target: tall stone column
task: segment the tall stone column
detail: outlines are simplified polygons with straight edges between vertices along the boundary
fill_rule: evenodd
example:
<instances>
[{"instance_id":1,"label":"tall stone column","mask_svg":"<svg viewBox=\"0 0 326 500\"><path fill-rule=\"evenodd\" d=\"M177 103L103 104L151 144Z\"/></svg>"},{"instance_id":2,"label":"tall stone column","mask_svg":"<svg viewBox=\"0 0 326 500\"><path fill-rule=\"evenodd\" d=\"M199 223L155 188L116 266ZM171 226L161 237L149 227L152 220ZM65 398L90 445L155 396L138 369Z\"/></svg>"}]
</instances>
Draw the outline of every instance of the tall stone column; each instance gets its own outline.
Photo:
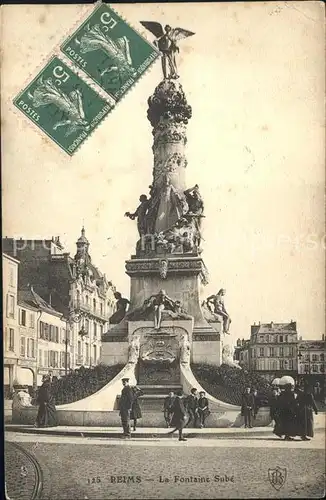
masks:
<instances>
[{"instance_id":1,"label":"tall stone column","mask_svg":"<svg viewBox=\"0 0 326 500\"><path fill-rule=\"evenodd\" d=\"M168 230L186 213L188 209L184 193L186 189L185 171L187 164L185 153L185 147L187 140L186 134L187 124L192 114L191 106L187 102L182 86L177 80L165 79L156 88L153 95L148 100L149 106L147 116L153 128L153 148L154 159L151 215L151 223L148 227L155 233Z\"/></svg>"}]
</instances>

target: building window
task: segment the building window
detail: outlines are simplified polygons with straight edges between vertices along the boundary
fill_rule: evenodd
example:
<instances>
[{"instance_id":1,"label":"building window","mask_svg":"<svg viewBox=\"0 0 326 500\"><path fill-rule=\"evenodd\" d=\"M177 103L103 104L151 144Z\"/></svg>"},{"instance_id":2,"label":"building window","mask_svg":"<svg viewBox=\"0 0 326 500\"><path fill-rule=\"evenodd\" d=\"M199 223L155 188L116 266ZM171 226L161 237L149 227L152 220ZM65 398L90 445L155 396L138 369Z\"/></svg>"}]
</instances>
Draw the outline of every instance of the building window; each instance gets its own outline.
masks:
<instances>
[{"instance_id":1,"label":"building window","mask_svg":"<svg viewBox=\"0 0 326 500\"><path fill-rule=\"evenodd\" d=\"M284 356L284 348L282 347L280 347L279 352L279 356L282 357Z\"/></svg>"},{"instance_id":2,"label":"building window","mask_svg":"<svg viewBox=\"0 0 326 500\"><path fill-rule=\"evenodd\" d=\"M81 341L78 341L78 345L77 348L78 346L77 353L78 351L78 356L81 356Z\"/></svg>"},{"instance_id":3,"label":"building window","mask_svg":"<svg viewBox=\"0 0 326 500\"><path fill-rule=\"evenodd\" d=\"M260 357L264 357L264 348L263 347L259 349L259 355Z\"/></svg>"},{"instance_id":4,"label":"building window","mask_svg":"<svg viewBox=\"0 0 326 500\"><path fill-rule=\"evenodd\" d=\"M306 364L304 366L304 371L305 373L309 373L309 366L310 365Z\"/></svg>"},{"instance_id":5,"label":"building window","mask_svg":"<svg viewBox=\"0 0 326 500\"><path fill-rule=\"evenodd\" d=\"M10 268L9 275L9 282L10 286L14 286L14 270L11 266Z\"/></svg>"},{"instance_id":6,"label":"building window","mask_svg":"<svg viewBox=\"0 0 326 500\"><path fill-rule=\"evenodd\" d=\"M89 331L89 320L87 319L85 319L85 331L88 335Z\"/></svg>"},{"instance_id":7,"label":"building window","mask_svg":"<svg viewBox=\"0 0 326 500\"><path fill-rule=\"evenodd\" d=\"M49 360L49 352L46 350L44 350L43 353L43 365L44 367L48 367L49 365L48 366Z\"/></svg>"},{"instance_id":8,"label":"building window","mask_svg":"<svg viewBox=\"0 0 326 500\"><path fill-rule=\"evenodd\" d=\"M89 346L86 342L85 346L85 350L86 364L89 364Z\"/></svg>"},{"instance_id":9,"label":"building window","mask_svg":"<svg viewBox=\"0 0 326 500\"><path fill-rule=\"evenodd\" d=\"M103 304L101 301L100 306L100 313L102 317L103 315Z\"/></svg>"},{"instance_id":10,"label":"building window","mask_svg":"<svg viewBox=\"0 0 326 500\"><path fill-rule=\"evenodd\" d=\"M33 328L35 327L35 317L33 312L31 312L30 315L30 327Z\"/></svg>"},{"instance_id":11,"label":"building window","mask_svg":"<svg viewBox=\"0 0 326 500\"><path fill-rule=\"evenodd\" d=\"M289 346L289 356L293 357L294 355L294 347L293 346Z\"/></svg>"},{"instance_id":12,"label":"building window","mask_svg":"<svg viewBox=\"0 0 326 500\"><path fill-rule=\"evenodd\" d=\"M94 328L93 332L94 340L97 336L97 324L98 323L94 322Z\"/></svg>"},{"instance_id":13,"label":"building window","mask_svg":"<svg viewBox=\"0 0 326 500\"><path fill-rule=\"evenodd\" d=\"M25 357L26 345L26 341L25 337L21 337L20 342L20 355L23 357Z\"/></svg>"},{"instance_id":14,"label":"building window","mask_svg":"<svg viewBox=\"0 0 326 500\"><path fill-rule=\"evenodd\" d=\"M87 307L89 303L89 298L87 294L86 296L86 303Z\"/></svg>"},{"instance_id":15,"label":"building window","mask_svg":"<svg viewBox=\"0 0 326 500\"><path fill-rule=\"evenodd\" d=\"M15 314L15 296L11 295L8 295L7 298L7 317L11 317L14 318Z\"/></svg>"},{"instance_id":16,"label":"building window","mask_svg":"<svg viewBox=\"0 0 326 500\"><path fill-rule=\"evenodd\" d=\"M94 297L93 302L93 309L95 313L96 311L96 301Z\"/></svg>"},{"instance_id":17,"label":"building window","mask_svg":"<svg viewBox=\"0 0 326 500\"><path fill-rule=\"evenodd\" d=\"M262 335L260 335L259 340L260 338L260 342L264 342L264 336Z\"/></svg>"},{"instance_id":18,"label":"building window","mask_svg":"<svg viewBox=\"0 0 326 500\"><path fill-rule=\"evenodd\" d=\"M321 365L320 368L320 372L323 373L325 372L325 368L324 365Z\"/></svg>"},{"instance_id":19,"label":"building window","mask_svg":"<svg viewBox=\"0 0 326 500\"><path fill-rule=\"evenodd\" d=\"M275 352L274 347L270 347L270 356L273 357L275 356Z\"/></svg>"},{"instance_id":20,"label":"building window","mask_svg":"<svg viewBox=\"0 0 326 500\"><path fill-rule=\"evenodd\" d=\"M288 335L285 335L285 342L288 342Z\"/></svg>"},{"instance_id":21,"label":"building window","mask_svg":"<svg viewBox=\"0 0 326 500\"><path fill-rule=\"evenodd\" d=\"M61 367L65 367L65 352L60 352L60 365Z\"/></svg>"},{"instance_id":22,"label":"building window","mask_svg":"<svg viewBox=\"0 0 326 500\"><path fill-rule=\"evenodd\" d=\"M41 367L42 365L42 351L40 348L38 351L38 362Z\"/></svg>"},{"instance_id":23,"label":"building window","mask_svg":"<svg viewBox=\"0 0 326 500\"><path fill-rule=\"evenodd\" d=\"M10 351L14 351L14 330L13 328L9 328L7 336L7 350Z\"/></svg>"},{"instance_id":24,"label":"building window","mask_svg":"<svg viewBox=\"0 0 326 500\"><path fill-rule=\"evenodd\" d=\"M280 366L280 370L284 370L284 360L280 360L279 362Z\"/></svg>"},{"instance_id":25,"label":"building window","mask_svg":"<svg viewBox=\"0 0 326 500\"><path fill-rule=\"evenodd\" d=\"M59 329L56 325L54 328L55 328L55 342L58 343L59 343Z\"/></svg>"},{"instance_id":26,"label":"building window","mask_svg":"<svg viewBox=\"0 0 326 500\"><path fill-rule=\"evenodd\" d=\"M22 326L26 326L26 310L22 309L21 310L21 314L20 323Z\"/></svg>"},{"instance_id":27,"label":"building window","mask_svg":"<svg viewBox=\"0 0 326 500\"><path fill-rule=\"evenodd\" d=\"M49 353L49 366L55 368L59 367L58 366L58 353L59 352L50 350Z\"/></svg>"},{"instance_id":28,"label":"building window","mask_svg":"<svg viewBox=\"0 0 326 500\"><path fill-rule=\"evenodd\" d=\"M99 329L100 327L100 335L102 338L103 332L103 325L100 325Z\"/></svg>"},{"instance_id":29,"label":"building window","mask_svg":"<svg viewBox=\"0 0 326 500\"><path fill-rule=\"evenodd\" d=\"M281 334L279 337L279 342L282 343L283 341L283 337Z\"/></svg>"},{"instance_id":30,"label":"building window","mask_svg":"<svg viewBox=\"0 0 326 500\"><path fill-rule=\"evenodd\" d=\"M318 357L317 359L317 354L312 354L312 361L317 361Z\"/></svg>"},{"instance_id":31,"label":"building window","mask_svg":"<svg viewBox=\"0 0 326 500\"><path fill-rule=\"evenodd\" d=\"M97 364L97 347L95 344L93 347L93 354L94 364Z\"/></svg>"},{"instance_id":32,"label":"building window","mask_svg":"<svg viewBox=\"0 0 326 500\"><path fill-rule=\"evenodd\" d=\"M315 373L319 372L318 371L318 365L317 364L313 364L312 367L312 371Z\"/></svg>"},{"instance_id":33,"label":"building window","mask_svg":"<svg viewBox=\"0 0 326 500\"><path fill-rule=\"evenodd\" d=\"M291 358L289 361L289 367L288 365L289 370L293 370L293 361Z\"/></svg>"},{"instance_id":34,"label":"building window","mask_svg":"<svg viewBox=\"0 0 326 500\"><path fill-rule=\"evenodd\" d=\"M320 361L324 361L324 353L323 353L321 354L320 355Z\"/></svg>"}]
</instances>

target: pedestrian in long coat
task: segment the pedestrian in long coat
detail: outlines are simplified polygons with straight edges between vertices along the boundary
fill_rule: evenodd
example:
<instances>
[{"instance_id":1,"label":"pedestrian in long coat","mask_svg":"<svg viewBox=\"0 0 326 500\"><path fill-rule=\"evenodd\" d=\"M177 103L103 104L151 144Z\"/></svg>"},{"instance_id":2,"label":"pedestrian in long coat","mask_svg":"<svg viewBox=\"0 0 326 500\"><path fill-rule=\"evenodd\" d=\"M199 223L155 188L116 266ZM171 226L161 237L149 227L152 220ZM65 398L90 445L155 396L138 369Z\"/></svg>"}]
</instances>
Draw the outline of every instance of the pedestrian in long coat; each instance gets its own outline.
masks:
<instances>
[{"instance_id":1,"label":"pedestrian in long coat","mask_svg":"<svg viewBox=\"0 0 326 500\"><path fill-rule=\"evenodd\" d=\"M133 400L133 393L132 389L129 384L129 378L123 378L122 380L123 388L121 392L121 396L119 402L119 412L123 429L123 435L126 437L130 437L131 433L130 432L130 417Z\"/></svg>"},{"instance_id":2,"label":"pedestrian in long coat","mask_svg":"<svg viewBox=\"0 0 326 500\"><path fill-rule=\"evenodd\" d=\"M173 405L175 398L174 392L172 390L164 400L164 406L163 410L164 412L164 416L166 423L167 427L170 427L171 421L173 414Z\"/></svg>"},{"instance_id":3,"label":"pedestrian in long coat","mask_svg":"<svg viewBox=\"0 0 326 500\"><path fill-rule=\"evenodd\" d=\"M298 395L298 433L303 441L308 441L309 437L314 437L314 433L313 410L317 416L318 410L311 390L312 389L305 385L304 391L300 391Z\"/></svg>"},{"instance_id":4,"label":"pedestrian in long coat","mask_svg":"<svg viewBox=\"0 0 326 500\"><path fill-rule=\"evenodd\" d=\"M298 435L298 398L296 393L295 395L293 388L291 384L287 384L284 388L284 390L279 397L278 401L279 405L279 415L280 421L279 430L279 434L285 436L285 440L293 440L294 436Z\"/></svg>"},{"instance_id":5,"label":"pedestrian in long coat","mask_svg":"<svg viewBox=\"0 0 326 500\"><path fill-rule=\"evenodd\" d=\"M208 399L207 399L204 391L200 391L199 395L198 404L198 413L200 428L204 428L206 418L210 415L209 404L209 403Z\"/></svg>"},{"instance_id":6,"label":"pedestrian in long coat","mask_svg":"<svg viewBox=\"0 0 326 500\"><path fill-rule=\"evenodd\" d=\"M174 426L175 428L172 433L177 429L179 433L179 441L186 441L187 439L183 437L182 432L185 425L187 421L187 412L184 404L182 391L178 391L172 407L173 415L171 421L171 426Z\"/></svg>"},{"instance_id":7,"label":"pedestrian in long coat","mask_svg":"<svg viewBox=\"0 0 326 500\"><path fill-rule=\"evenodd\" d=\"M185 405L188 415L187 427L189 427L192 422L192 427L196 427L197 422L198 418L198 414L197 412L198 406L197 389L192 387L190 395L188 395L185 399Z\"/></svg>"},{"instance_id":8,"label":"pedestrian in long coat","mask_svg":"<svg viewBox=\"0 0 326 500\"><path fill-rule=\"evenodd\" d=\"M255 402L254 401L254 397L252 393L250 391L250 387L247 387L245 391L242 396L241 415L244 416L245 426L245 428L249 427L250 429L252 426L252 422L254 407Z\"/></svg>"},{"instance_id":9,"label":"pedestrian in long coat","mask_svg":"<svg viewBox=\"0 0 326 500\"><path fill-rule=\"evenodd\" d=\"M136 431L137 421L138 419L142 418L141 405L140 407L139 397L143 395L143 392L139 387L136 386L132 387L133 395L133 399L130 416L130 419L133 420L133 430Z\"/></svg>"},{"instance_id":10,"label":"pedestrian in long coat","mask_svg":"<svg viewBox=\"0 0 326 500\"><path fill-rule=\"evenodd\" d=\"M280 426L280 416L279 399L280 393L279 389L275 388L277 389L273 389L272 394L270 398L269 404L270 408L270 417L274 422L275 423L273 431L278 437L282 437L282 433L281 432L282 430Z\"/></svg>"},{"instance_id":11,"label":"pedestrian in long coat","mask_svg":"<svg viewBox=\"0 0 326 500\"><path fill-rule=\"evenodd\" d=\"M51 388L51 379L49 375L43 376L43 382L38 392L37 398L37 402L39 405L38 414L37 414L35 426L38 427L52 427L57 426L57 417L55 405L55 400L52 393Z\"/></svg>"}]
</instances>

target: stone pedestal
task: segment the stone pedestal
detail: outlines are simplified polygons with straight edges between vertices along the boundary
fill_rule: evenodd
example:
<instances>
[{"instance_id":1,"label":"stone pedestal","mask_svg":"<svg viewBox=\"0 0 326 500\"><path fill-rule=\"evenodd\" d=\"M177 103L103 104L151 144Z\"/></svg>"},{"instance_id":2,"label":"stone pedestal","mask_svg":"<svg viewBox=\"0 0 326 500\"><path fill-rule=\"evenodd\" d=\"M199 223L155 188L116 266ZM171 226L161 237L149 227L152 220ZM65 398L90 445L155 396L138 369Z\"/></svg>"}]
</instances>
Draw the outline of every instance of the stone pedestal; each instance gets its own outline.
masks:
<instances>
[{"instance_id":1,"label":"stone pedestal","mask_svg":"<svg viewBox=\"0 0 326 500\"><path fill-rule=\"evenodd\" d=\"M204 319L200 306L200 302L199 291L205 271L205 267L203 261L200 256L196 255L178 254L167 254L159 257L139 259L140 258L132 258L126 262L126 272L131 278L130 294L131 308L132 310L142 305L145 299L157 293L163 288L170 297L181 302L183 308L194 318L195 326L201 325L209 329L208 322Z\"/></svg>"}]
</instances>

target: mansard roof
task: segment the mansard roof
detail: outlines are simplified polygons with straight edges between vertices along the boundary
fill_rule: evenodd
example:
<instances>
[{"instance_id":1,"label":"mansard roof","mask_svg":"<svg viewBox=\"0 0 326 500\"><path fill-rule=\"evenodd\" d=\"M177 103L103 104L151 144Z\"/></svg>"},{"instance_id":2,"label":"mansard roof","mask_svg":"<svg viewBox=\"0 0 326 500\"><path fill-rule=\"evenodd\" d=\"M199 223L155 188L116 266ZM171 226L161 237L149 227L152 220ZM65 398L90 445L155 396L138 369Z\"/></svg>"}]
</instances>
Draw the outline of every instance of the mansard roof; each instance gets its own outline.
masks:
<instances>
[{"instance_id":1,"label":"mansard roof","mask_svg":"<svg viewBox=\"0 0 326 500\"><path fill-rule=\"evenodd\" d=\"M18 304L28 306L38 310L40 309L50 314L60 317L63 315L54 309L50 304L43 299L40 295L35 292L32 286L27 289L19 290L18 293Z\"/></svg>"},{"instance_id":2,"label":"mansard roof","mask_svg":"<svg viewBox=\"0 0 326 500\"><path fill-rule=\"evenodd\" d=\"M273 335L271 334L293 333L297 333L296 322L290 321L292 322L286 323L272 323L274 322L266 323L262 323L258 325L252 325L251 328L251 333L256 334L263 334L267 333Z\"/></svg>"}]
</instances>

